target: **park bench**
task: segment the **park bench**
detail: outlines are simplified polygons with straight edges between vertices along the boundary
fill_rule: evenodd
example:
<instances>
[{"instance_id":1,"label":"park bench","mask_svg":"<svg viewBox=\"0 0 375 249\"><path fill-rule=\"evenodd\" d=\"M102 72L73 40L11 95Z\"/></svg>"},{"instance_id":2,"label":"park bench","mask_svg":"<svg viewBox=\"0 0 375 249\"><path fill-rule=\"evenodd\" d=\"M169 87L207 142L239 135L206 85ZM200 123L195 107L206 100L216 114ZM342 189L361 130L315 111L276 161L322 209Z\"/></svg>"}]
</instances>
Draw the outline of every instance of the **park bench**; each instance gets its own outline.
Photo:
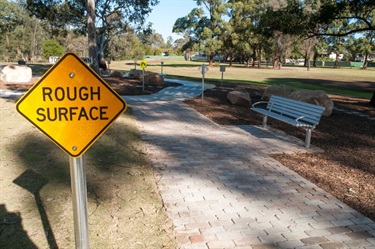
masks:
<instances>
[{"instance_id":1,"label":"park bench","mask_svg":"<svg viewBox=\"0 0 375 249\"><path fill-rule=\"evenodd\" d=\"M325 108L321 106L316 105L304 102L286 98L274 95L272 95L268 102L264 101L257 102L253 104L251 110L259 113L263 115L263 127L265 128L267 125L267 118L268 116L292 125L296 127L300 127L306 129L305 145L306 149L310 147L311 133L313 129L317 126ZM266 108L258 107L257 106L262 103L267 104Z\"/></svg>"}]
</instances>

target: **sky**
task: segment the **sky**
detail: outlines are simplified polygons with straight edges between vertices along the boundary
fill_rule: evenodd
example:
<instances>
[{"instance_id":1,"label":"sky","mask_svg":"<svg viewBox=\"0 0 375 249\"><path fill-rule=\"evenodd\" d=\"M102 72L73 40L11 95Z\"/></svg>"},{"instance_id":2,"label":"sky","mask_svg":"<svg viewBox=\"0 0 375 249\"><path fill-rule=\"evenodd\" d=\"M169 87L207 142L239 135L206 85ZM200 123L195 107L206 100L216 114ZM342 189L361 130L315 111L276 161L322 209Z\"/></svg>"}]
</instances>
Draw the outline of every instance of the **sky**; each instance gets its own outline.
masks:
<instances>
[{"instance_id":1,"label":"sky","mask_svg":"<svg viewBox=\"0 0 375 249\"><path fill-rule=\"evenodd\" d=\"M195 0L159 0L159 4L154 7L150 15L148 16L147 21L153 23L152 28L158 33L162 35L165 42L167 41L168 36L172 36L173 41L177 39L183 37L171 32L175 22L178 18L186 16L192 9L197 7Z\"/></svg>"}]
</instances>

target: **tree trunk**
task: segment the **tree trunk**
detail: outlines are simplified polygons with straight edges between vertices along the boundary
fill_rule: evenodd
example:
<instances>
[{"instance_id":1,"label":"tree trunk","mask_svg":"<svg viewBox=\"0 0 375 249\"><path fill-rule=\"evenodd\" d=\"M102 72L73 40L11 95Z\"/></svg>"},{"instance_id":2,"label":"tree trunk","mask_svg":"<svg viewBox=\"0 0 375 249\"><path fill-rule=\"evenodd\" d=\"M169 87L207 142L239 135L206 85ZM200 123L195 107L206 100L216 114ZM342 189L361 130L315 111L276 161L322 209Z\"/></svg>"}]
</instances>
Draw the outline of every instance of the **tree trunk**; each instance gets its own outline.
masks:
<instances>
[{"instance_id":1,"label":"tree trunk","mask_svg":"<svg viewBox=\"0 0 375 249\"><path fill-rule=\"evenodd\" d=\"M258 54L257 52L258 56L258 68L262 67L261 66L262 54L261 56L262 47L259 43L258 50Z\"/></svg>"},{"instance_id":2,"label":"tree trunk","mask_svg":"<svg viewBox=\"0 0 375 249\"><path fill-rule=\"evenodd\" d=\"M313 63L313 67L316 67L316 62L318 55L318 53L316 52L314 52Z\"/></svg>"},{"instance_id":3,"label":"tree trunk","mask_svg":"<svg viewBox=\"0 0 375 249\"><path fill-rule=\"evenodd\" d=\"M255 67L255 62L257 58L257 51L256 53L257 49L257 47L255 44L253 47L252 62L252 67Z\"/></svg>"},{"instance_id":4,"label":"tree trunk","mask_svg":"<svg viewBox=\"0 0 375 249\"><path fill-rule=\"evenodd\" d=\"M212 52L210 53L209 62L209 66L212 67L213 65L214 52Z\"/></svg>"},{"instance_id":5,"label":"tree trunk","mask_svg":"<svg viewBox=\"0 0 375 249\"><path fill-rule=\"evenodd\" d=\"M310 54L308 54L306 59L307 67L307 71L310 71Z\"/></svg>"},{"instance_id":6,"label":"tree trunk","mask_svg":"<svg viewBox=\"0 0 375 249\"><path fill-rule=\"evenodd\" d=\"M96 38L95 17L95 0L87 0L87 7L86 5L87 11L87 15L88 35L88 44L89 48L88 49L89 55L92 59L92 65L91 65L95 72L99 73L99 65L97 49Z\"/></svg>"},{"instance_id":7,"label":"tree trunk","mask_svg":"<svg viewBox=\"0 0 375 249\"><path fill-rule=\"evenodd\" d=\"M369 103L371 106L375 107L375 90L373 94L373 95Z\"/></svg>"},{"instance_id":8,"label":"tree trunk","mask_svg":"<svg viewBox=\"0 0 375 249\"><path fill-rule=\"evenodd\" d=\"M364 62L362 68L363 69L367 69L368 59L368 54L367 51L364 57Z\"/></svg>"},{"instance_id":9,"label":"tree trunk","mask_svg":"<svg viewBox=\"0 0 375 249\"><path fill-rule=\"evenodd\" d=\"M339 54L335 53L336 57L334 64L334 68L337 68L338 66L338 55Z\"/></svg>"}]
</instances>

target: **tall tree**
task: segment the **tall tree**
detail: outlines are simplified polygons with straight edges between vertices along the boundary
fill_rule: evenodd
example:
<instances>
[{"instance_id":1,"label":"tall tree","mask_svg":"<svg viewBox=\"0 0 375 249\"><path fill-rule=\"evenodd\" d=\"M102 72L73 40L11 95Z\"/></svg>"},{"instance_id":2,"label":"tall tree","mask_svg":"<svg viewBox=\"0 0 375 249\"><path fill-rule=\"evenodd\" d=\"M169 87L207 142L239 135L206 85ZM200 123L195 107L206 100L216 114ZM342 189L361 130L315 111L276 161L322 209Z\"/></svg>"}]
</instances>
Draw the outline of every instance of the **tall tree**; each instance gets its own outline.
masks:
<instances>
[{"instance_id":1,"label":"tall tree","mask_svg":"<svg viewBox=\"0 0 375 249\"><path fill-rule=\"evenodd\" d=\"M374 19L375 13L375 2L372 0L344 0L340 1L322 0L321 5L318 12L315 13L312 22L320 24L320 30L310 30L313 34L320 35L325 35L346 36L350 34L359 33L367 31L375 31L375 23ZM342 28L332 31L328 30L332 22L339 21L343 23Z\"/></svg>"},{"instance_id":2,"label":"tall tree","mask_svg":"<svg viewBox=\"0 0 375 249\"><path fill-rule=\"evenodd\" d=\"M2 56L1 56L3 60L8 61L14 57L14 49L13 45L11 41L12 32L16 29L16 27L22 24L22 19L21 10L19 6L14 2L9 2L6 0L0 0L0 38L3 40L0 44L0 51L2 52Z\"/></svg>"},{"instance_id":3,"label":"tall tree","mask_svg":"<svg viewBox=\"0 0 375 249\"><path fill-rule=\"evenodd\" d=\"M219 38L222 33L223 29L223 22L224 24L223 16L226 12L226 4L225 6L226 0L196 0L198 6L203 6L208 13L209 17L209 25L204 27L202 32L201 37L204 42L204 46L206 54L209 54L209 66L213 66L213 60L215 52L219 51L223 44Z\"/></svg>"},{"instance_id":4,"label":"tall tree","mask_svg":"<svg viewBox=\"0 0 375 249\"><path fill-rule=\"evenodd\" d=\"M230 67L234 58L235 57L241 57L250 51L250 44L252 33L252 21L251 17L253 13L251 13L252 3L255 2L251 0L241 1L230 0L227 4L229 20L228 22L224 24L224 31L222 35L223 44L223 48L222 50L226 52L230 61Z\"/></svg>"},{"instance_id":5,"label":"tall tree","mask_svg":"<svg viewBox=\"0 0 375 249\"><path fill-rule=\"evenodd\" d=\"M185 44L181 47L183 51L189 50L190 52L193 48L199 44L202 39L201 35L203 31L204 27L208 26L210 22L207 16L204 15L204 11L200 8L193 8L187 16L179 18L175 21L172 32L183 35L185 40Z\"/></svg>"},{"instance_id":6,"label":"tall tree","mask_svg":"<svg viewBox=\"0 0 375 249\"><path fill-rule=\"evenodd\" d=\"M184 48L191 48L195 45L199 44L206 54L209 54L210 58L209 66L212 66L214 54L221 49L222 42L219 38L223 30L223 16L226 12L226 8L225 6L226 0L195 0L199 8L194 9L185 17L178 18L175 23L173 28L173 32L178 33L188 34L191 38L188 44Z\"/></svg>"},{"instance_id":7,"label":"tall tree","mask_svg":"<svg viewBox=\"0 0 375 249\"><path fill-rule=\"evenodd\" d=\"M109 0L80 0L65 1L57 0L26 0L27 8L31 14L35 15L41 19L47 20L56 32L61 32L61 30L74 29L83 33L87 34L89 30L88 21L86 23L86 13L89 14L89 10L88 5L95 6L94 12L96 19L91 15L90 19L95 20L92 24L91 20L90 25L95 25L96 27L98 46L99 53L102 57L106 46L112 37L120 32L124 32L129 27L133 25L138 26L143 26L147 15L152 11L152 7L158 4L160 0L119 0L115 1ZM94 55L94 61L99 57ZM92 46L92 42L89 42L89 46ZM92 36L89 40L93 40ZM90 54L94 54L91 50ZM92 28L90 26L90 33Z\"/></svg>"},{"instance_id":8,"label":"tall tree","mask_svg":"<svg viewBox=\"0 0 375 249\"><path fill-rule=\"evenodd\" d=\"M92 59L92 66L95 71L99 74L99 61L97 48L96 37L95 16L95 1L93 0L87 0L87 7L86 5L87 11L87 18L88 38L88 49L89 55Z\"/></svg>"}]
</instances>

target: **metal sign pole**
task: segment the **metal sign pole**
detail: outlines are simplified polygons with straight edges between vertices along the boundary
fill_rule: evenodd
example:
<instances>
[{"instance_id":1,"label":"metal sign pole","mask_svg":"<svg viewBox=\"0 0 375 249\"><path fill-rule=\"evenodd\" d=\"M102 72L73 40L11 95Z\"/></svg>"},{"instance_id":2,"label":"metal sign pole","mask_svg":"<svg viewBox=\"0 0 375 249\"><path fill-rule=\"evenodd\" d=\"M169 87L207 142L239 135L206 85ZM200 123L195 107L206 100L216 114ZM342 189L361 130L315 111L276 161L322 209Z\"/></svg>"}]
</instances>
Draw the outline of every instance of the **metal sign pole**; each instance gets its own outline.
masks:
<instances>
[{"instance_id":1,"label":"metal sign pole","mask_svg":"<svg viewBox=\"0 0 375 249\"><path fill-rule=\"evenodd\" d=\"M144 87L144 78L145 70L143 67L142 81L142 90L144 91L145 90Z\"/></svg>"},{"instance_id":2,"label":"metal sign pole","mask_svg":"<svg viewBox=\"0 0 375 249\"><path fill-rule=\"evenodd\" d=\"M223 76L224 72L222 71L221 84L221 90L223 87Z\"/></svg>"},{"instance_id":3,"label":"metal sign pole","mask_svg":"<svg viewBox=\"0 0 375 249\"><path fill-rule=\"evenodd\" d=\"M203 73L202 76L202 100L201 98L202 102L204 98L204 81L205 73Z\"/></svg>"},{"instance_id":4,"label":"metal sign pole","mask_svg":"<svg viewBox=\"0 0 375 249\"><path fill-rule=\"evenodd\" d=\"M75 232L75 243L76 249L89 249L89 237L88 222L87 199L87 191L85 171L85 166L84 155L78 158L70 157L71 182L73 205L74 228Z\"/></svg>"}]
</instances>

